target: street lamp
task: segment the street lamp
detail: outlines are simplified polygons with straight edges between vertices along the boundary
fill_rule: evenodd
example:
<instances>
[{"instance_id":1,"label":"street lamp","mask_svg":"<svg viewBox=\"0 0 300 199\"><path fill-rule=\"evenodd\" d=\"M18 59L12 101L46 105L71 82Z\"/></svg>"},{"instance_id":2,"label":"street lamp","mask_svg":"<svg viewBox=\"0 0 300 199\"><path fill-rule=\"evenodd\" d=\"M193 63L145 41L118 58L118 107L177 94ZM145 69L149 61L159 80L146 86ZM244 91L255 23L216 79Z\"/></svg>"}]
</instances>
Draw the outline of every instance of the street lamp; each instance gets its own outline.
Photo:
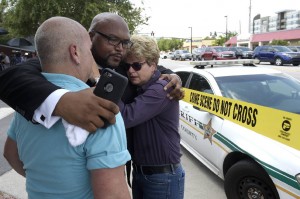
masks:
<instances>
[{"instance_id":1,"label":"street lamp","mask_svg":"<svg viewBox=\"0 0 300 199\"><path fill-rule=\"evenodd\" d=\"M226 32L225 32L226 34L226 38L225 38L227 42L227 16L223 16L226 18Z\"/></svg>"},{"instance_id":2,"label":"street lamp","mask_svg":"<svg viewBox=\"0 0 300 199\"><path fill-rule=\"evenodd\" d=\"M191 29L191 42L190 51L192 54L192 27L187 27Z\"/></svg>"}]
</instances>

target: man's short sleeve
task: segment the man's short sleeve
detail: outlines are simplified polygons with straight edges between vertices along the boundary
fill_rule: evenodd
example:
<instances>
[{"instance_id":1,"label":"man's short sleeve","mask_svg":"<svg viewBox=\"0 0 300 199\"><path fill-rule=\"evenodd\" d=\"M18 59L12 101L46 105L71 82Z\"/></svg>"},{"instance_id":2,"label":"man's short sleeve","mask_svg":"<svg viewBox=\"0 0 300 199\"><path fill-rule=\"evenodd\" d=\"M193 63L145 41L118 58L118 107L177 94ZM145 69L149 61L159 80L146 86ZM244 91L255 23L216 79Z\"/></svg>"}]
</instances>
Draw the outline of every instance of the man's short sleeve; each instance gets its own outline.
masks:
<instances>
[{"instance_id":1,"label":"man's short sleeve","mask_svg":"<svg viewBox=\"0 0 300 199\"><path fill-rule=\"evenodd\" d=\"M16 131L18 127L17 126L17 121L18 113L14 113L14 115L13 119L12 119L8 130L7 133L8 136L15 141L16 141Z\"/></svg>"},{"instance_id":2,"label":"man's short sleeve","mask_svg":"<svg viewBox=\"0 0 300 199\"><path fill-rule=\"evenodd\" d=\"M99 129L96 133L90 134L85 143L84 147L86 152L87 164L87 169L91 170L95 169L106 168L114 168L123 165L125 165L127 161L131 159L131 157L127 149L126 133L124 123L120 113L116 114L116 123L107 127L106 129Z\"/></svg>"}]
</instances>

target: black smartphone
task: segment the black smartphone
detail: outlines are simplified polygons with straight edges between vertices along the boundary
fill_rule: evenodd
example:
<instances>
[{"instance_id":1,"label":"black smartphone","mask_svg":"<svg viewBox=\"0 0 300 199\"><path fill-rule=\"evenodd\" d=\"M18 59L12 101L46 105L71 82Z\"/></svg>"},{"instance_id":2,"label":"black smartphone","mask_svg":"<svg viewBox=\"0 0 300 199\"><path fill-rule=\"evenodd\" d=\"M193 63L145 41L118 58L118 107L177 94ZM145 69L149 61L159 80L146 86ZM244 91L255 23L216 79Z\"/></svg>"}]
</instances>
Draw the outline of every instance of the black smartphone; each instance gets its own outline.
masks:
<instances>
[{"instance_id":1,"label":"black smartphone","mask_svg":"<svg viewBox=\"0 0 300 199\"><path fill-rule=\"evenodd\" d=\"M109 68L104 68L106 69L103 69L99 80L94 90L94 94L100 97L111 101L117 104L121 98L125 90L128 83L128 79L124 76Z\"/></svg>"}]
</instances>

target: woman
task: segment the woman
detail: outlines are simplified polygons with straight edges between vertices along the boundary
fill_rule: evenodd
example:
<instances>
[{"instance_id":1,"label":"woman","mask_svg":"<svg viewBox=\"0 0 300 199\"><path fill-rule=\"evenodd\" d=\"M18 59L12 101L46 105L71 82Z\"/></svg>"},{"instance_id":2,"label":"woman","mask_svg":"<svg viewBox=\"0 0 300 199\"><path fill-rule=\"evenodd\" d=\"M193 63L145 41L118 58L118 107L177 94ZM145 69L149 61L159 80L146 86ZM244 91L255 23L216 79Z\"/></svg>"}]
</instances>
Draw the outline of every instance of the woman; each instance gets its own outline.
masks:
<instances>
[{"instance_id":1,"label":"woman","mask_svg":"<svg viewBox=\"0 0 300 199\"><path fill-rule=\"evenodd\" d=\"M167 96L168 91L163 90L168 81L163 80L159 80L160 73L157 69L157 66L160 54L158 47L155 40L147 36L133 35L130 40L135 44L128 51L123 65L127 71L127 75L132 84L138 86L138 95L132 103L126 104L120 101L119 106L127 129L133 127L132 146L133 177L132 188L133 199L147 198L160 199L182 199L184 196L184 185L185 173L180 163L181 152L180 151L180 136L178 132L179 118L179 102L176 100L170 100Z\"/></svg>"}]
</instances>

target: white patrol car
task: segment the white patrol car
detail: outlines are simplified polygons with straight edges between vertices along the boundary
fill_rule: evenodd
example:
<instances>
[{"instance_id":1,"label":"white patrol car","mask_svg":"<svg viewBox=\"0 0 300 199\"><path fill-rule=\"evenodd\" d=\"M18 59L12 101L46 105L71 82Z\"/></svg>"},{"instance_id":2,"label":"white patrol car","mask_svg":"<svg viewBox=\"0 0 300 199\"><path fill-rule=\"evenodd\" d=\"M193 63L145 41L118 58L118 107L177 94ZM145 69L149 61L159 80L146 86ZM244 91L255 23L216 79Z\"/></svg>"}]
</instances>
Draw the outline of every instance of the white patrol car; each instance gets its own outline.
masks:
<instances>
[{"instance_id":1,"label":"white patrol car","mask_svg":"<svg viewBox=\"0 0 300 199\"><path fill-rule=\"evenodd\" d=\"M180 104L180 124L179 129L181 136L181 144L192 154L218 176L224 180L224 187L227 198L232 199L246 198L249 199L280 199L300 198L300 151L261 134L230 121L203 110L181 99ZM300 114L300 82L276 70L271 69L246 66L235 66L211 68L195 67L192 66L173 70L180 76L183 83L183 87L198 91L260 105ZM268 123L268 119L262 122Z\"/></svg>"}]
</instances>

